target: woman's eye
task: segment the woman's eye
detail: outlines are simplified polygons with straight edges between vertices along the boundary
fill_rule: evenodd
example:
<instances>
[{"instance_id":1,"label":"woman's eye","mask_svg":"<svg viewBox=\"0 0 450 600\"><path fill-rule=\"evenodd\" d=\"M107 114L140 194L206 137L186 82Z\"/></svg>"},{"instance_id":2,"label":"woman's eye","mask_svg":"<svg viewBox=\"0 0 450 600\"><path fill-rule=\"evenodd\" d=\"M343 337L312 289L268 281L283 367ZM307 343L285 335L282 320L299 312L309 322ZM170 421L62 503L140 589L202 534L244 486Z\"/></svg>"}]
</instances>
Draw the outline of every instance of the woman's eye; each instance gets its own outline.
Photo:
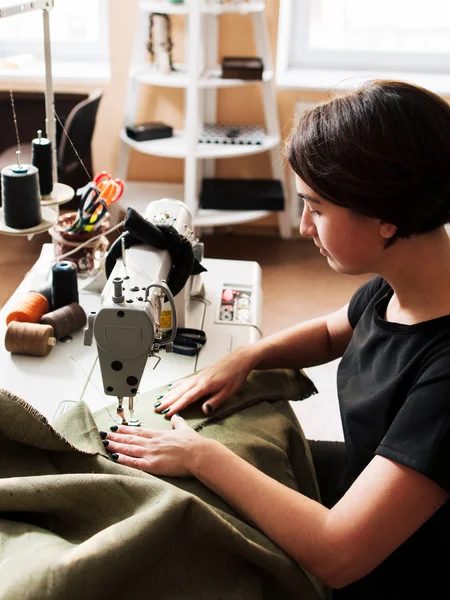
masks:
<instances>
[{"instance_id":1,"label":"woman's eye","mask_svg":"<svg viewBox=\"0 0 450 600\"><path fill-rule=\"evenodd\" d=\"M310 210L310 215L313 216L319 215L321 214L317 211L314 211Z\"/></svg>"}]
</instances>

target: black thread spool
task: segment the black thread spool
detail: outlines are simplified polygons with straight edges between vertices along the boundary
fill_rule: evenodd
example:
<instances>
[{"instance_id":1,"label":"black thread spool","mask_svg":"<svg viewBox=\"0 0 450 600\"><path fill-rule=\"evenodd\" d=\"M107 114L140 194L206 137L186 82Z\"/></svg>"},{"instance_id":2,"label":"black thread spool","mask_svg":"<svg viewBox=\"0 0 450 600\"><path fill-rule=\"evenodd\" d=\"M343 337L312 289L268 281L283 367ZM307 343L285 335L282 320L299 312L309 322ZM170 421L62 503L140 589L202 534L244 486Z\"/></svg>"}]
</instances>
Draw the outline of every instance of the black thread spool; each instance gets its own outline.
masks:
<instances>
[{"instance_id":1,"label":"black thread spool","mask_svg":"<svg viewBox=\"0 0 450 600\"><path fill-rule=\"evenodd\" d=\"M56 338L59 339L64 338L80 330L86 325L87 319L86 315L82 307L77 303L71 303L70 305L62 307L52 312L45 314L41 319L41 323L52 327Z\"/></svg>"},{"instance_id":2,"label":"black thread spool","mask_svg":"<svg viewBox=\"0 0 450 600\"><path fill-rule=\"evenodd\" d=\"M32 165L38 169L40 188L40 192L41 196L47 196L51 195L53 188L53 177L52 154L52 146L51 142L48 138L42 137L42 131L39 129L37 133L38 137L32 140Z\"/></svg>"},{"instance_id":3,"label":"black thread spool","mask_svg":"<svg viewBox=\"0 0 450 600\"><path fill-rule=\"evenodd\" d=\"M18 164L5 167L1 170L2 193L3 216L5 225L11 228L19 230L31 228L40 224L42 220L41 209L41 197L39 187L39 180L38 169L32 165L21 165L20 151L17 151Z\"/></svg>"},{"instance_id":4,"label":"black thread spool","mask_svg":"<svg viewBox=\"0 0 450 600\"><path fill-rule=\"evenodd\" d=\"M30 290L31 292L35 292L40 294L46 298L49 304L49 312L53 311L52 298L52 285L50 284L46 284L44 285L39 287L39 286L34 289Z\"/></svg>"},{"instance_id":5,"label":"black thread spool","mask_svg":"<svg viewBox=\"0 0 450 600\"><path fill-rule=\"evenodd\" d=\"M54 311L64 306L66 306L74 302L78 303L79 301L77 278L77 271L76 266L73 262L67 261L62 261L55 264L52 269L52 304Z\"/></svg>"}]
</instances>

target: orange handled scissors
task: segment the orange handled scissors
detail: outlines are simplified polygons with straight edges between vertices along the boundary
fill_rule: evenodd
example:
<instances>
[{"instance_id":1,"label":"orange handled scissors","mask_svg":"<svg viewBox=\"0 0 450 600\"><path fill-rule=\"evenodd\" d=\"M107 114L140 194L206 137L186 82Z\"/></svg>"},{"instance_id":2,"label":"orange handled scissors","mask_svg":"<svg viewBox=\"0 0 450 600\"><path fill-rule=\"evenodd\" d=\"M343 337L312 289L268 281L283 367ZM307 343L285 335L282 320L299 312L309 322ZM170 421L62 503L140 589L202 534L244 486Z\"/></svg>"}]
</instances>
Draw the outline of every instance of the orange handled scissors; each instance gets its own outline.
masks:
<instances>
[{"instance_id":1,"label":"orange handled scissors","mask_svg":"<svg viewBox=\"0 0 450 600\"><path fill-rule=\"evenodd\" d=\"M118 201L122 195L124 190L124 183L122 180L118 179L113 180L111 174L106 171L102 171L94 177L93 181L100 191L100 195L99 198L105 201L108 206Z\"/></svg>"}]
</instances>

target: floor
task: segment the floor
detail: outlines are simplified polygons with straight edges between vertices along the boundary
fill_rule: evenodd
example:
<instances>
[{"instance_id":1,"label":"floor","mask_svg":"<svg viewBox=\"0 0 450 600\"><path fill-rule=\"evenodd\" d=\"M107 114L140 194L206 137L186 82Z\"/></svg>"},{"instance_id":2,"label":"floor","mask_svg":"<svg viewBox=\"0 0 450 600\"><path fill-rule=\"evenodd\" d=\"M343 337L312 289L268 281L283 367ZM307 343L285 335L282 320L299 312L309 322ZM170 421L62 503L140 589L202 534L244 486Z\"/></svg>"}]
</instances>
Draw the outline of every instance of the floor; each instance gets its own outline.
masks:
<instances>
[{"instance_id":1,"label":"floor","mask_svg":"<svg viewBox=\"0 0 450 600\"><path fill-rule=\"evenodd\" d=\"M321 255L311 241L299 238L282 240L274 236L242 235L234 233L220 234L204 236L205 256L209 258L227 258L237 260L249 260L258 262L262 269L262 279L264 302L264 314L263 333L268 335L299 322L326 314L345 304L354 292L369 277L365 276L349 276L338 274L329 267L326 258ZM332 440L343 439L335 388L335 374L338 361L326 365L307 370L319 390L319 394L293 406L308 438ZM39 255L42 244L51 240L46 233L31 238L0 236L0 308L5 303Z\"/></svg>"}]
</instances>

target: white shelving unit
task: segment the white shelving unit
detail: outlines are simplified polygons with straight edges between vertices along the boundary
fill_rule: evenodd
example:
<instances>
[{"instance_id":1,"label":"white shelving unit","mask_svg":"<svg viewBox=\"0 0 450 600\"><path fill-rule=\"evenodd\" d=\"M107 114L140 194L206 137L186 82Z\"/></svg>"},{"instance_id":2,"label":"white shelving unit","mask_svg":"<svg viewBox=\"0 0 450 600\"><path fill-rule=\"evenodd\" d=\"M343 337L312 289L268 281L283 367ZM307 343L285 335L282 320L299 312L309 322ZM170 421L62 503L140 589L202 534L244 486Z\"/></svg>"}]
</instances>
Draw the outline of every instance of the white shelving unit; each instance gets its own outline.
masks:
<instances>
[{"instance_id":1,"label":"white shelving unit","mask_svg":"<svg viewBox=\"0 0 450 600\"><path fill-rule=\"evenodd\" d=\"M144 142L136 142L128 137L124 128L121 132L117 176L125 180L129 206L143 210L149 201L169 196L184 201L193 215L195 227L201 227L226 225L252 221L273 213L270 211L245 211L207 210L199 208L199 196L202 178L215 178L217 159L248 156L264 152L270 152L273 178L281 181L284 189L285 209L278 213L280 235L286 239L292 236L288 188L286 184L280 147L281 140L277 109L274 76L264 2L251 0L245 2L221 4L211 3L206 0L185 0L185 4L174 4L164 1L140 0L133 55L130 69L124 119L125 124L136 122L140 89L142 85L184 88L184 130L174 132L174 137ZM220 88L233 88L248 85L262 85L266 135L264 144L243 146L202 144L197 141L204 123L217 123L217 93ZM263 81L222 79L220 66L216 64L218 44L218 20L225 12L251 16L257 54L264 61ZM167 75L158 72L154 66L147 61L146 41L148 37L148 21L151 13L185 16L185 65L175 65L176 70ZM140 183L127 181L130 153L132 149L144 154L163 157L184 159L184 184Z\"/></svg>"}]
</instances>

